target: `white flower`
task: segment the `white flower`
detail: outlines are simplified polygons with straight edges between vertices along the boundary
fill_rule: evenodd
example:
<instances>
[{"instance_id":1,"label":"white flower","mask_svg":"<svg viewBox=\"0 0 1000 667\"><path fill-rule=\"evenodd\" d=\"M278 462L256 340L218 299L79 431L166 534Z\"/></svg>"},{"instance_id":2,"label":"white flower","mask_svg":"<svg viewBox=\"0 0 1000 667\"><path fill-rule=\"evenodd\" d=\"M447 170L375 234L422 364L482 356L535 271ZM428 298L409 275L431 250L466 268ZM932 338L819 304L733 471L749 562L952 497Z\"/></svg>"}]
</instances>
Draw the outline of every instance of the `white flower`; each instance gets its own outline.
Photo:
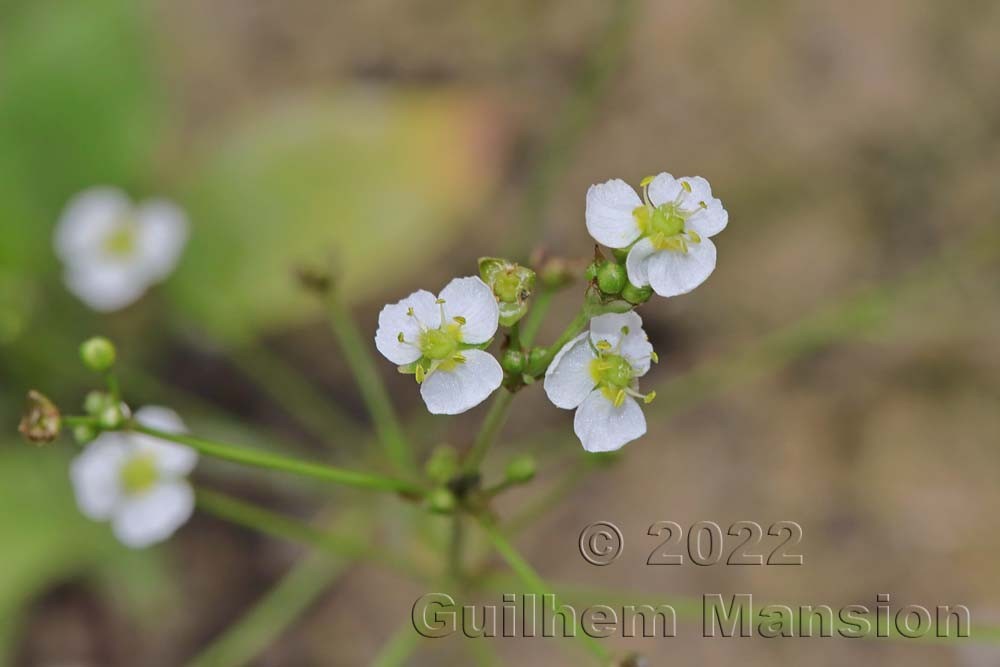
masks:
<instances>
[{"instance_id":1,"label":"white flower","mask_svg":"<svg viewBox=\"0 0 1000 667\"><path fill-rule=\"evenodd\" d=\"M497 360L481 348L491 340L498 328L499 308L491 289L478 277L454 278L437 297L425 290L418 291L399 302L385 306L380 313L375 342L380 353L399 366L401 372L414 373L421 386L421 394L429 411L435 414L460 414L479 404L501 385L503 373Z\"/></svg>"},{"instance_id":2,"label":"white flower","mask_svg":"<svg viewBox=\"0 0 1000 667\"><path fill-rule=\"evenodd\" d=\"M617 179L589 187L586 205L586 225L593 238L607 247L618 249L629 248L626 267L630 282L639 288L650 285L657 294L667 297L685 294L704 282L716 266L716 247L709 238L725 229L729 216L719 199L713 197L709 183L702 176L676 178L666 172L642 180L643 194L642 198L624 181Z\"/></svg>"},{"instance_id":3,"label":"white flower","mask_svg":"<svg viewBox=\"0 0 1000 667\"><path fill-rule=\"evenodd\" d=\"M122 543L133 548L141 548L169 538L191 516L194 506L194 494L185 477L194 467L198 457L195 451L187 447L141 434L117 432L107 432L95 439L71 464L70 474L78 504L83 514L96 521L110 521L115 535ZM165 432L178 433L186 431L180 416L168 408L148 406L136 411L135 420L142 424Z\"/></svg>"},{"instance_id":4,"label":"white flower","mask_svg":"<svg viewBox=\"0 0 1000 667\"><path fill-rule=\"evenodd\" d=\"M587 452L603 452L615 450L646 433L646 421L642 410L635 399L640 398L649 403L655 396L655 392L645 395L638 393L638 378L646 374L656 357L643 329L641 319L634 311L623 314L604 314L591 319L589 332L584 332L566 344L556 355L545 374L544 388L549 398L557 407L576 410L573 429Z\"/></svg>"},{"instance_id":5,"label":"white flower","mask_svg":"<svg viewBox=\"0 0 1000 667\"><path fill-rule=\"evenodd\" d=\"M183 212L173 204L162 200L151 200L136 206L119 189L100 187L87 190L75 196L67 205L57 225L54 242L56 252L65 265L64 278L67 288L94 310L105 312L121 309L139 299L148 287L166 278L175 267L187 238L188 222Z\"/></svg>"}]
</instances>

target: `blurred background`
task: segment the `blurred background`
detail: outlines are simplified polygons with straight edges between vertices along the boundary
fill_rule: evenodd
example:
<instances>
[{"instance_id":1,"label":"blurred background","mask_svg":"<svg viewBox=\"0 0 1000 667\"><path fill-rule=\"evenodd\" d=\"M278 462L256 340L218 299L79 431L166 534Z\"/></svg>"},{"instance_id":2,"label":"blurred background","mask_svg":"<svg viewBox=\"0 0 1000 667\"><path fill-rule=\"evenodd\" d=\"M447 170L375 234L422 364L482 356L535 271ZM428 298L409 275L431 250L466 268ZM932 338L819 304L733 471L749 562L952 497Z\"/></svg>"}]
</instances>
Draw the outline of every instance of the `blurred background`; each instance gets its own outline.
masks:
<instances>
[{"instance_id":1,"label":"blurred background","mask_svg":"<svg viewBox=\"0 0 1000 667\"><path fill-rule=\"evenodd\" d=\"M877 592L901 604L967 604L977 626L1000 625L999 531L1000 387L1000 236L1000 4L992 2L742 3L378 0L366 2L274 1L1 0L0 5L0 557L0 657L13 665L297 665L586 664L575 646L543 640L415 641L409 610L429 586L371 564L340 561L199 513L166 545L131 553L78 513L68 481L69 439L40 450L24 444L14 431L27 389L40 388L71 413L94 382L76 360L79 341L98 332L117 340L129 400L174 406L197 434L348 465L382 467L363 407L320 306L295 284L295 267L332 262L365 336L373 335L379 307L420 287L437 291L451 276L474 274L477 256L503 254L525 261L538 246L570 259L593 252L582 221L587 186L617 176L636 184L646 174L705 175L731 214L714 275L694 293L641 309L662 361L643 384L660 395L647 410L651 431L607 465L593 465L572 435L571 418L527 388L489 462L495 469L517 452L533 452L543 462L537 483L503 497L496 510L521 521L517 544L544 577L565 586L688 605L704 594L751 592L757 599L791 604L874 605ZM50 237L60 212L75 192L107 183L138 197L167 196L187 209L193 230L178 271L134 306L109 316L93 313L66 291ZM606 640L614 651L640 650L653 664L815 664L1000 665L995 632L956 642L702 639L698 613L681 616L675 640ZM442 566L432 547L447 526L390 499L328 489L205 461L195 482L307 520L353 526L381 549L432 570ZM641 566L658 541L645 533L653 521L744 520L801 523L803 567ZM379 366L422 456L439 442L467 448L485 407L455 418L428 417L410 380L379 358ZM578 555L579 530L596 519L617 522L626 537L626 554L610 567L594 568ZM540 339L551 342L579 302L580 284L559 295ZM473 534L476 556L503 570Z\"/></svg>"}]
</instances>

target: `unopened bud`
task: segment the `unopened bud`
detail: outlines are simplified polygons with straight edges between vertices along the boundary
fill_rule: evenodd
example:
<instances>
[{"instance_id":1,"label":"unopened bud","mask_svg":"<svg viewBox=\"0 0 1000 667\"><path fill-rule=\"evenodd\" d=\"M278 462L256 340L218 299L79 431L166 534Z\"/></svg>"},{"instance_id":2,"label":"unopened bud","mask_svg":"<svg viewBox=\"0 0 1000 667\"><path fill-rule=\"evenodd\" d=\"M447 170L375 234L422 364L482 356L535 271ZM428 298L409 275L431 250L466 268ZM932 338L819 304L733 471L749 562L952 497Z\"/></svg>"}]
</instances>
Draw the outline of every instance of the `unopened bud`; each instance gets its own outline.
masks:
<instances>
[{"instance_id":1,"label":"unopened bud","mask_svg":"<svg viewBox=\"0 0 1000 667\"><path fill-rule=\"evenodd\" d=\"M28 441L38 444L44 444L52 441L59 435L61 427L61 416L57 407L45 396L39 392L32 390L27 394L27 403L19 427L19 431Z\"/></svg>"},{"instance_id":2,"label":"unopened bud","mask_svg":"<svg viewBox=\"0 0 1000 667\"><path fill-rule=\"evenodd\" d=\"M97 437L98 433L95 427L89 424L79 424L73 427L73 437L79 444L83 445L89 443Z\"/></svg>"},{"instance_id":3,"label":"unopened bud","mask_svg":"<svg viewBox=\"0 0 1000 667\"><path fill-rule=\"evenodd\" d=\"M625 268L620 264L608 262L598 269L596 277L599 289L606 295L613 296L620 294L628 283L627 274Z\"/></svg>"},{"instance_id":4,"label":"unopened bud","mask_svg":"<svg viewBox=\"0 0 1000 667\"><path fill-rule=\"evenodd\" d=\"M537 468L535 460L531 455L522 455L515 458L508 463L505 472L506 478L510 483L519 484L529 482L534 478Z\"/></svg>"},{"instance_id":5,"label":"unopened bud","mask_svg":"<svg viewBox=\"0 0 1000 667\"><path fill-rule=\"evenodd\" d=\"M97 416L108 406L112 399L108 393L95 390L88 392L85 398L84 405L84 409L87 414L93 416Z\"/></svg>"},{"instance_id":6,"label":"unopened bud","mask_svg":"<svg viewBox=\"0 0 1000 667\"><path fill-rule=\"evenodd\" d=\"M130 415L128 408L123 404L108 403L97 416L99 426L103 429L108 430L116 430L123 426Z\"/></svg>"},{"instance_id":7,"label":"unopened bud","mask_svg":"<svg viewBox=\"0 0 1000 667\"><path fill-rule=\"evenodd\" d=\"M88 369L98 373L108 371L114 364L116 359L116 351L112 342L107 338L98 336L89 339L80 345L80 356L83 363Z\"/></svg>"},{"instance_id":8,"label":"unopened bud","mask_svg":"<svg viewBox=\"0 0 1000 667\"><path fill-rule=\"evenodd\" d=\"M637 287L630 282L621 290L621 297L633 305L639 305L648 301L653 292L651 286Z\"/></svg>"},{"instance_id":9,"label":"unopened bud","mask_svg":"<svg viewBox=\"0 0 1000 667\"><path fill-rule=\"evenodd\" d=\"M520 375L525 370L525 355L521 350L510 348L503 352L501 363L503 370L512 375Z\"/></svg>"},{"instance_id":10,"label":"unopened bud","mask_svg":"<svg viewBox=\"0 0 1000 667\"><path fill-rule=\"evenodd\" d=\"M459 466L458 455L455 449L448 445L441 445L436 447L425 465L425 471L429 479L437 483L442 484L448 481L458 472Z\"/></svg>"},{"instance_id":11,"label":"unopened bud","mask_svg":"<svg viewBox=\"0 0 1000 667\"><path fill-rule=\"evenodd\" d=\"M457 504L454 494L446 488L436 488L430 492L427 498L428 507L432 512L446 514L454 511Z\"/></svg>"}]
</instances>

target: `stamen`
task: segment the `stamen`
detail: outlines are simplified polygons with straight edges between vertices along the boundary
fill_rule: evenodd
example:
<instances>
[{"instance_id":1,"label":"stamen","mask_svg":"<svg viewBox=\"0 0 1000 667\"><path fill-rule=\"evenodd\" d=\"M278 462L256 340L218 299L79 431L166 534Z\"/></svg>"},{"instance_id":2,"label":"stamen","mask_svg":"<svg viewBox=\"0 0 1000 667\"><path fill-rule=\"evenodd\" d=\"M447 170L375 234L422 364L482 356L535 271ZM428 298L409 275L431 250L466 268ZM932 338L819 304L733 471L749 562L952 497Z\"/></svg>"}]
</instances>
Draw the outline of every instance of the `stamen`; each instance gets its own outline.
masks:
<instances>
[{"instance_id":1,"label":"stamen","mask_svg":"<svg viewBox=\"0 0 1000 667\"><path fill-rule=\"evenodd\" d=\"M623 326L621 329L622 334L627 336L630 332L630 330L628 326Z\"/></svg>"},{"instance_id":2,"label":"stamen","mask_svg":"<svg viewBox=\"0 0 1000 667\"><path fill-rule=\"evenodd\" d=\"M418 364L415 368L415 379L418 384L421 384L424 380L426 376L426 372L423 366Z\"/></svg>"},{"instance_id":3,"label":"stamen","mask_svg":"<svg viewBox=\"0 0 1000 667\"><path fill-rule=\"evenodd\" d=\"M616 408L620 407L624 402L626 395L625 389L621 389L615 396L613 402L613 406Z\"/></svg>"},{"instance_id":4,"label":"stamen","mask_svg":"<svg viewBox=\"0 0 1000 667\"><path fill-rule=\"evenodd\" d=\"M413 308L412 306L407 308L407 316L414 317L415 317L415 313Z\"/></svg>"},{"instance_id":5,"label":"stamen","mask_svg":"<svg viewBox=\"0 0 1000 667\"><path fill-rule=\"evenodd\" d=\"M651 391L646 395L644 399L643 399L645 404L650 404L656 397L656 391Z\"/></svg>"},{"instance_id":6,"label":"stamen","mask_svg":"<svg viewBox=\"0 0 1000 667\"><path fill-rule=\"evenodd\" d=\"M464 326L467 322L466 318L462 316L456 316L452 319L460 325Z\"/></svg>"},{"instance_id":7,"label":"stamen","mask_svg":"<svg viewBox=\"0 0 1000 667\"><path fill-rule=\"evenodd\" d=\"M688 193L692 193L692 189L690 185L687 181L680 181L680 182L681 187Z\"/></svg>"},{"instance_id":8,"label":"stamen","mask_svg":"<svg viewBox=\"0 0 1000 667\"><path fill-rule=\"evenodd\" d=\"M599 351L604 352L610 351L612 349L612 345L606 340L600 340L594 345Z\"/></svg>"},{"instance_id":9,"label":"stamen","mask_svg":"<svg viewBox=\"0 0 1000 667\"><path fill-rule=\"evenodd\" d=\"M399 343L405 343L404 332L400 331L397 336L397 339Z\"/></svg>"},{"instance_id":10,"label":"stamen","mask_svg":"<svg viewBox=\"0 0 1000 667\"><path fill-rule=\"evenodd\" d=\"M658 354L654 351L650 353L650 358L653 363L658 363L659 359Z\"/></svg>"}]
</instances>

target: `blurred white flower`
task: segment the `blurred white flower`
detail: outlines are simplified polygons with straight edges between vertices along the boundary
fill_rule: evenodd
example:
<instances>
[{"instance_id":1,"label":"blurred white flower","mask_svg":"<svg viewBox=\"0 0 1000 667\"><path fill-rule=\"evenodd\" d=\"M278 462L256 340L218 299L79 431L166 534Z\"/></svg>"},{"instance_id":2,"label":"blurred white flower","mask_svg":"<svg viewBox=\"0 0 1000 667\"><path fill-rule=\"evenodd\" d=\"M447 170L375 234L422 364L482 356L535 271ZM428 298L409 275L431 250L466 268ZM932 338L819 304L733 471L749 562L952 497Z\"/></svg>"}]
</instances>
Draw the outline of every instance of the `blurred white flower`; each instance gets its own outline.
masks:
<instances>
[{"instance_id":1,"label":"blurred white flower","mask_svg":"<svg viewBox=\"0 0 1000 667\"><path fill-rule=\"evenodd\" d=\"M590 187L587 194L586 225L593 238L607 247L618 249L629 248L626 267L630 282L637 287L651 286L657 294L667 297L685 294L704 282L716 266L716 248L710 238L724 229L728 222L728 214L719 199L713 197L709 183L702 177L683 177L676 179L667 172L642 180L643 194L642 198L624 181L616 179Z\"/></svg>"},{"instance_id":2,"label":"blurred white flower","mask_svg":"<svg viewBox=\"0 0 1000 667\"><path fill-rule=\"evenodd\" d=\"M566 344L556 355L545 374L544 388L549 398L557 407L576 410L573 429L587 452L603 452L615 450L646 433L646 421L642 410L635 399L639 398L648 403L655 397L655 392L645 395L638 393L638 378L646 374L656 357L643 329L641 319L634 311L623 314L605 314L591 319L589 332L584 332Z\"/></svg>"},{"instance_id":3,"label":"blurred white flower","mask_svg":"<svg viewBox=\"0 0 1000 667\"><path fill-rule=\"evenodd\" d=\"M490 354L479 348L490 341L498 328L499 308L491 289L478 277L455 278L443 289L438 297L425 290L417 291L401 301L384 307L379 316L379 324L375 339L376 347L387 359L400 366L401 372L414 373L421 386L421 395L429 411L435 414L456 414L464 412L479 404L501 385L503 373L498 361Z\"/></svg>"},{"instance_id":4,"label":"blurred white flower","mask_svg":"<svg viewBox=\"0 0 1000 667\"><path fill-rule=\"evenodd\" d=\"M188 221L182 210L167 201L153 200L134 205L122 191L107 186L87 190L75 196L67 205L56 227L54 242L56 252L64 264L64 279L68 289L94 310L105 312L121 309L139 299L150 286L165 279L176 266L188 234Z\"/></svg>"},{"instance_id":5,"label":"blurred white flower","mask_svg":"<svg viewBox=\"0 0 1000 667\"><path fill-rule=\"evenodd\" d=\"M78 505L85 516L97 521L110 521L115 535L123 544L133 548L141 548L167 539L191 516L194 506L194 491L184 477L195 467L198 457L194 449L141 434L121 432L107 432L95 439L71 464L70 474ZM136 411L135 420L142 424L165 432L180 433L186 430L181 418L169 408L148 406Z\"/></svg>"}]
</instances>

